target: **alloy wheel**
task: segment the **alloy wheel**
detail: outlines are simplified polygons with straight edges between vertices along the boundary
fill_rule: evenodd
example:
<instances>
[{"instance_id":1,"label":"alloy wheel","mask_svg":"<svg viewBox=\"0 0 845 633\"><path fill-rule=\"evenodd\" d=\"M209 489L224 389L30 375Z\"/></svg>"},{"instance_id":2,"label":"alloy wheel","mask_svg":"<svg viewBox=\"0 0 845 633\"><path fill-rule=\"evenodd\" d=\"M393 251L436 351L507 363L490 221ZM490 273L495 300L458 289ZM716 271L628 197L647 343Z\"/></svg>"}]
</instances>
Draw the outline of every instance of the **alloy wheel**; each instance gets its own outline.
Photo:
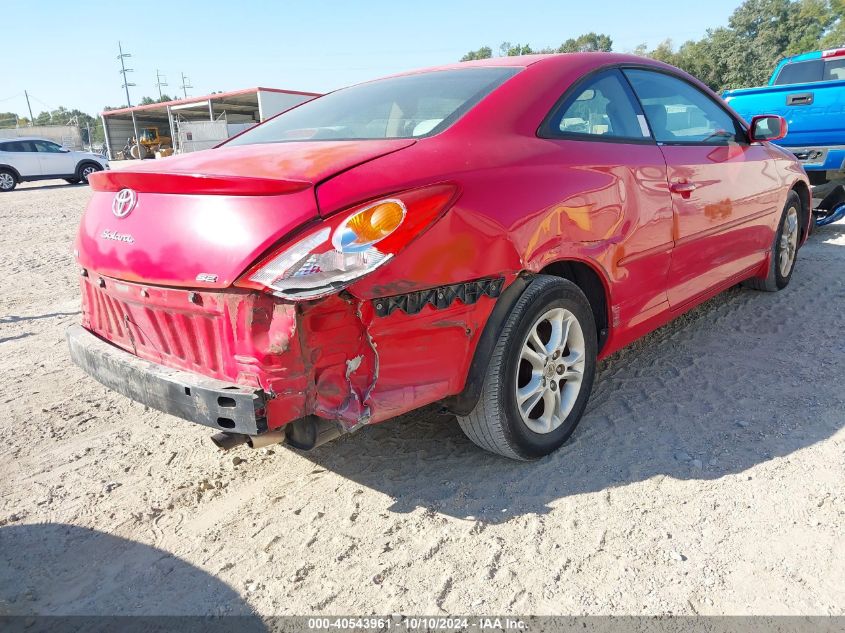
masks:
<instances>
[{"instance_id":1,"label":"alloy wheel","mask_svg":"<svg viewBox=\"0 0 845 633\"><path fill-rule=\"evenodd\" d=\"M781 234L779 253L779 269L782 277L787 277L791 270L797 252L798 240L798 215L797 211L794 207L790 207L787 211Z\"/></svg>"},{"instance_id":2,"label":"alloy wheel","mask_svg":"<svg viewBox=\"0 0 845 633\"><path fill-rule=\"evenodd\" d=\"M538 318L529 330L521 348L516 375L516 402L523 421L531 431L540 434L550 433L560 426L572 410L580 393L585 370L586 348L582 327L573 313L563 308L552 308Z\"/></svg>"},{"instance_id":3,"label":"alloy wheel","mask_svg":"<svg viewBox=\"0 0 845 633\"><path fill-rule=\"evenodd\" d=\"M13 189L15 184L14 177L10 174L6 172L2 172L0 175L0 189L5 190L9 190Z\"/></svg>"}]
</instances>

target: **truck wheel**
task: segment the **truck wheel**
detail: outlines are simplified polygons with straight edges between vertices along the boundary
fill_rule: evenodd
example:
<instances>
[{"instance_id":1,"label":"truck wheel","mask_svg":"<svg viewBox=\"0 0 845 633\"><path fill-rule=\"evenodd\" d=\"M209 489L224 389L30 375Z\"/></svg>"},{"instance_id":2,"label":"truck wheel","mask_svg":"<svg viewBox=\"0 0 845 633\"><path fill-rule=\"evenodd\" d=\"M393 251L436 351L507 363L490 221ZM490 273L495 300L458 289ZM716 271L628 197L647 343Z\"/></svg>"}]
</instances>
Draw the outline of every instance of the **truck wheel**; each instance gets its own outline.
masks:
<instances>
[{"instance_id":1,"label":"truck wheel","mask_svg":"<svg viewBox=\"0 0 845 633\"><path fill-rule=\"evenodd\" d=\"M796 192L790 190L778 227L772 248L768 273L765 278L753 278L745 281L744 285L756 290L771 292L775 292L786 287L790 280L795 266L800 238L801 201Z\"/></svg>"},{"instance_id":2,"label":"truck wheel","mask_svg":"<svg viewBox=\"0 0 845 633\"><path fill-rule=\"evenodd\" d=\"M17 182L15 176L11 171L5 170L0 170L0 191L6 192L7 191L11 191L15 189Z\"/></svg>"},{"instance_id":3,"label":"truck wheel","mask_svg":"<svg viewBox=\"0 0 845 633\"><path fill-rule=\"evenodd\" d=\"M595 324L589 303L582 291L573 282L541 274L532 281L517 301L507 319L493 352L479 401L469 415L457 417L466 436L481 448L516 460L531 460L552 453L570 437L584 412L592 387L596 367L597 345Z\"/></svg>"}]
</instances>

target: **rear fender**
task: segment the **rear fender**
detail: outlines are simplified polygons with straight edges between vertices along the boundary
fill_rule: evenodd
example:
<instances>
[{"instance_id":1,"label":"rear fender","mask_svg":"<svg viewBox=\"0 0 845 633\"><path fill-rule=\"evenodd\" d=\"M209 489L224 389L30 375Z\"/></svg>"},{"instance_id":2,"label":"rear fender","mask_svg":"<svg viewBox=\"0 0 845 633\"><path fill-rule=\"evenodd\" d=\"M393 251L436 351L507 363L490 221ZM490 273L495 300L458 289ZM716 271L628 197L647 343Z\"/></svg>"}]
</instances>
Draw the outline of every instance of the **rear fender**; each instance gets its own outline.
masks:
<instances>
[{"instance_id":1,"label":"rear fender","mask_svg":"<svg viewBox=\"0 0 845 633\"><path fill-rule=\"evenodd\" d=\"M6 164L0 164L0 169L10 171L13 175L18 183L22 182L22 178L19 172L15 168L10 165Z\"/></svg>"},{"instance_id":2,"label":"rear fender","mask_svg":"<svg viewBox=\"0 0 845 633\"><path fill-rule=\"evenodd\" d=\"M496 344L501 334L505 322L513 307L532 279L533 275L520 275L502 292L485 325L476 347L463 390L459 393L445 399L441 402L447 410L456 415L468 415L475 407L480 397L484 380L488 370L491 357Z\"/></svg>"}]
</instances>

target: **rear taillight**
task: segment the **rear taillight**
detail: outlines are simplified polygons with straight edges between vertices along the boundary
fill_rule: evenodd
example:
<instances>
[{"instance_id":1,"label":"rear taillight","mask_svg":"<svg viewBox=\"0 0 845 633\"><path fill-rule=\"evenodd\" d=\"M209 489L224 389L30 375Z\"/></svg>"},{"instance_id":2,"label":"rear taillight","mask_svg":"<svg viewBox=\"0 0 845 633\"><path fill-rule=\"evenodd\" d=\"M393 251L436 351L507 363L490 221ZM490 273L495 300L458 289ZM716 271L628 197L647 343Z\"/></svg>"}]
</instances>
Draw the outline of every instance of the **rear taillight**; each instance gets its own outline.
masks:
<instances>
[{"instance_id":1,"label":"rear taillight","mask_svg":"<svg viewBox=\"0 0 845 633\"><path fill-rule=\"evenodd\" d=\"M237 286L265 290L277 296L295 300L315 299L337 292L386 263L424 230L445 211L456 198L457 186L450 184L440 184L404 192L382 199L359 205L325 221L290 245L285 245L264 258L236 282Z\"/></svg>"}]
</instances>

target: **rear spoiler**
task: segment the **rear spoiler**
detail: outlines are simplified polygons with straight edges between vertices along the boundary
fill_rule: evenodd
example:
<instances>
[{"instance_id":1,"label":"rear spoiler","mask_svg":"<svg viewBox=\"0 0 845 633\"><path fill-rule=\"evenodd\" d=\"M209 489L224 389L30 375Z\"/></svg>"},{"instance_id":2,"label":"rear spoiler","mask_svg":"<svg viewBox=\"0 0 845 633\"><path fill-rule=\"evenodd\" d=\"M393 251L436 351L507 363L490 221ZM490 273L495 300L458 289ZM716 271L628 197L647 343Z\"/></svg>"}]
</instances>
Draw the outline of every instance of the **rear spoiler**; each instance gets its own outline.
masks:
<instances>
[{"instance_id":1,"label":"rear spoiler","mask_svg":"<svg viewBox=\"0 0 845 633\"><path fill-rule=\"evenodd\" d=\"M267 178L259 178L236 176L227 176L181 173L135 172L127 170L111 170L92 173L88 179L92 190L106 192L116 192L126 188L141 192L176 194L230 195L253 196L290 194L311 187L311 183L304 181Z\"/></svg>"}]
</instances>

